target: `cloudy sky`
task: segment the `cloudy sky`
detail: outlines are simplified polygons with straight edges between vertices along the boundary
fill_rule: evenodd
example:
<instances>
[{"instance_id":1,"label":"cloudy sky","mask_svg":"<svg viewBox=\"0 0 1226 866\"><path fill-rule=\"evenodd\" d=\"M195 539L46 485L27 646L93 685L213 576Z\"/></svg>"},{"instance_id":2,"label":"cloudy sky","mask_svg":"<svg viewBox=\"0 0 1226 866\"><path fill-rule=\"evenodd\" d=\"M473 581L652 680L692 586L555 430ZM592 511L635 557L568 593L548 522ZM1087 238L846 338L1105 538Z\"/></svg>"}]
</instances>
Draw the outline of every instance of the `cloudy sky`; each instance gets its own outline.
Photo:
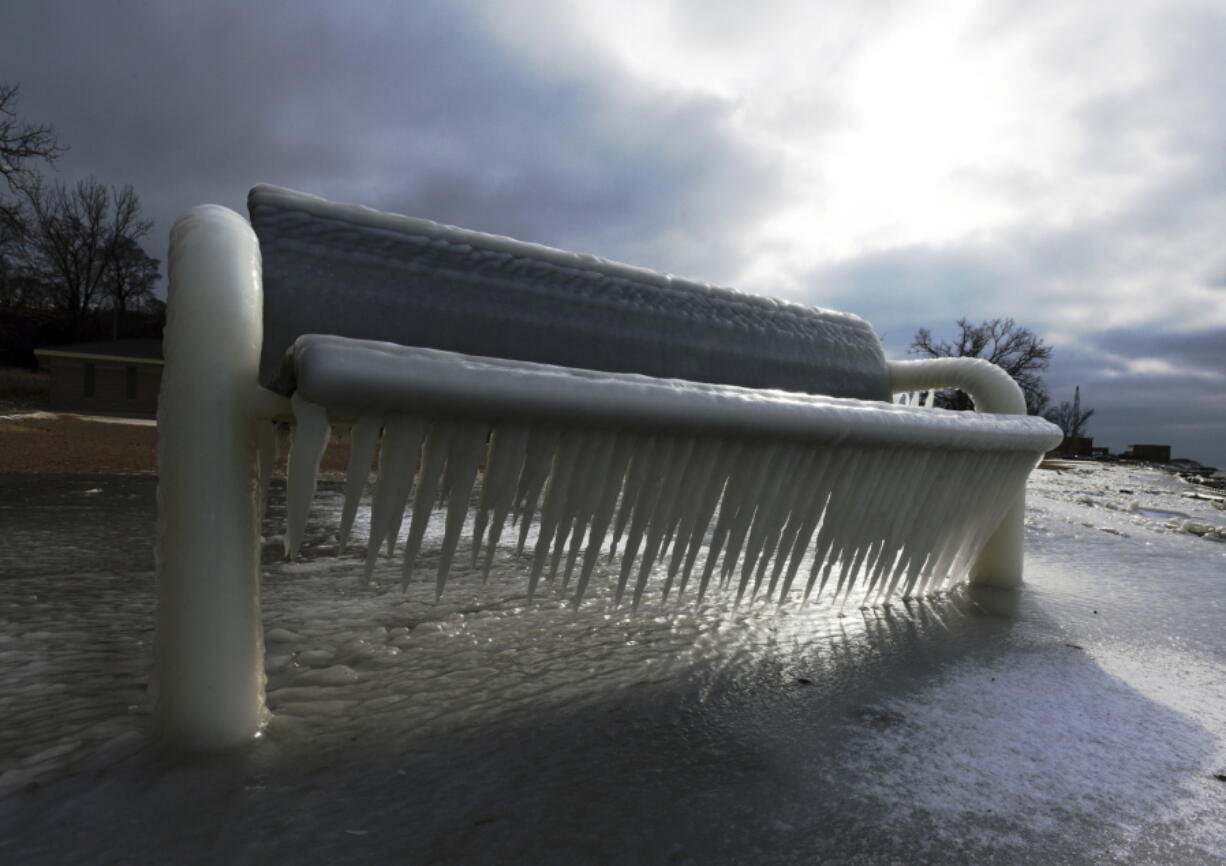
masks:
<instances>
[{"instance_id":1,"label":"cloudy sky","mask_svg":"<svg viewBox=\"0 0 1226 866\"><path fill-rule=\"evenodd\" d=\"M1219 0L970 2L641 0L594 2L169 2L6 0L0 7L0 81L19 84L22 119L53 124L70 150L58 163L59 175L134 184L156 226L148 251L162 259L170 223L187 207L210 200L242 210L247 188L261 181L611 258L741 289L858 313L874 324L892 357L903 357L917 327L951 337L954 319L1013 317L1055 347L1048 383L1054 401L1068 400L1079 384L1097 444L1170 443L1176 454L1226 466L1226 9Z\"/></svg>"}]
</instances>

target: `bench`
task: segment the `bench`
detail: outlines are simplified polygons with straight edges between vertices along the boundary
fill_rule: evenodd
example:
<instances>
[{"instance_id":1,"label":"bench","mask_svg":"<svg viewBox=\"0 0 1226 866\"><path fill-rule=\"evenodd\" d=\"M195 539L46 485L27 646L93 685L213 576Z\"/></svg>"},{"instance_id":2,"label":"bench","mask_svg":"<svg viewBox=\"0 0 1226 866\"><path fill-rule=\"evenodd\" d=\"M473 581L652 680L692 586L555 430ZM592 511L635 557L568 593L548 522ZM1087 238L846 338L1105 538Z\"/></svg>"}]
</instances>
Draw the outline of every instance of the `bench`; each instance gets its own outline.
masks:
<instances>
[{"instance_id":1,"label":"bench","mask_svg":"<svg viewBox=\"0 0 1226 866\"><path fill-rule=\"evenodd\" d=\"M323 451L334 423L351 426L352 444L340 530L343 551L378 451L364 578L370 580L380 551L393 555L408 511L399 580L410 581L431 512L440 501L447 512L434 589L442 594L478 489L471 525L471 558L488 572L509 521L518 521L518 550L525 550L529 524L539 528L526 577L530 596L547 583L578 605L595 580L610 580L615 599L638 607L655 586L661 598L700 600L715 591L746 599L879 603L936 591L960 581L1011 587L1021 582L1023 491L1028 472L1061 435L1053 425L1027 415L1019 387L999 368L974 358L888 362L872 328L859 317L722 289L582 255L261 186L248 196L251 221L213 204L195 208L177 222L171 236L165 365L159 411L158 611L154 677L155 715L168 740L192 748L220 748L248 740L263 723L263 647L259 597L259 525L273 456L275 418L295 419L287 485L286 554L298 556ZM977 413L946 412L915 404L914 393L949 386L969 392ZM602 550L619 548L620 562L607 574L596 566Z\"/></svg>"}]
</instances>

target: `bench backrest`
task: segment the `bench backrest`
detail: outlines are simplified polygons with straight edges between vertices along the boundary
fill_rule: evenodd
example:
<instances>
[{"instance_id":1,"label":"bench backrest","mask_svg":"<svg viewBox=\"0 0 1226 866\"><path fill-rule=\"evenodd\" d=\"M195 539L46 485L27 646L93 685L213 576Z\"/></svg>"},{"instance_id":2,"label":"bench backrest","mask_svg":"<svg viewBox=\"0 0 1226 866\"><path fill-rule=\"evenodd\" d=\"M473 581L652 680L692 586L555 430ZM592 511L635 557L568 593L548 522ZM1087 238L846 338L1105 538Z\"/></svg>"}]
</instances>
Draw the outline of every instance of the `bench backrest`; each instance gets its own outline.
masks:
<instances>
[{"instance_id":1,"label":"bench backrest","mask_svg":"<svg viewBox=\"0 0 1226 866\"><path fill-rule=\"evenodd\" d=\"M719 288L578 254L326 200L263 184L250 191L249 209L262 254L265 310L260 382L284 393L276 378L284 353L300 335L320 333L579 368L875 400L891 399L886 360L872 328L860 317Z\"/></svg>"}]
</instances>

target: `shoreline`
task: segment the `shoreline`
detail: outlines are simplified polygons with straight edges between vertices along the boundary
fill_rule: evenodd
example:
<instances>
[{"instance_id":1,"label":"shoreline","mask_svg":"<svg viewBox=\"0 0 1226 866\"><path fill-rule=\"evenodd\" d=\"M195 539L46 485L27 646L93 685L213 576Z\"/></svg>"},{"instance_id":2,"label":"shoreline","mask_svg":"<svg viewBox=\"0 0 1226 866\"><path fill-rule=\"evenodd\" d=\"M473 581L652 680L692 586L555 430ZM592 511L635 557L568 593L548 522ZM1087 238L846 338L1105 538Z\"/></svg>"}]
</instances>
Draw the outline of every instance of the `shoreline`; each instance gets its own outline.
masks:
<instances>
[{"instance_id":1,"label":"shoreline","mask_svg":"<svg viewBox=\"0 0 1226 866\"><path fill-rule=\"evenodd\" d=\"M155 420L32 411L0 415L0 473L144 476L156 476L157 454L157 428ZM333 435L320 468L320 479L326 479L345 472L349 456L348 434ZM279 454L273 476L283 476L285 468L285 453Z\"/></svg>"}]
</instances>

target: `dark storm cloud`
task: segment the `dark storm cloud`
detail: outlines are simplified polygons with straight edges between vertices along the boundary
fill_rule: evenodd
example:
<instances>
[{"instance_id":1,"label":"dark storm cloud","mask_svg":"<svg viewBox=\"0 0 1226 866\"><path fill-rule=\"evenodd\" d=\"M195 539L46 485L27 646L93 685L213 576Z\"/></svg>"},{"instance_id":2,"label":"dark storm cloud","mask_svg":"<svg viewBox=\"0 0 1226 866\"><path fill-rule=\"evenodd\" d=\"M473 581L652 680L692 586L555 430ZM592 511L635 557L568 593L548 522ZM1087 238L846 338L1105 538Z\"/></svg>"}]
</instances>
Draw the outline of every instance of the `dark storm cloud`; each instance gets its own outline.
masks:
<instances>
[{"instance_id":1,"label":"dark storm cloud","mask_svg":"<svg viewBox=\"0 0 1226 866\"><path fill-rule=\"evenodd\" d=\"M1114 329L1093 335L1090 342L1094 347L1118 357L1134 359L1153 359L1167 362L1180 369L1193 373L1205 373L1226 376L1226 327L1205 330L1175 333L1159 333L1141 329Z\"/></svg>"},{"instance_id":2,"label":"dark storm cloud","mask_svg":"<svg viewBox=\"0 0 1226 866\"><path fill-rule=\"evenodd\" d=\"M774 170L724 131L728 107L712 99L671 97L642 90L595 63L575 78L560 79L524 64L459 4L205 3L93 3L17 2L0 10L0 32L9 33L0 80L22 81L22 116L55 124L72 151L60 163L65 175L93 174L107 183L134 182L163 237L174 217L196 202L216 201L241 210L247 187L265 181L475 228L631 260L637 264L718 277L731 254L719 238L735 224L731 211L711 204L721 196L734 196L743 214L765 207L781 183ZM707 260L686 253L686 238L701 239Z\"/></svg>"}]
</instances>

